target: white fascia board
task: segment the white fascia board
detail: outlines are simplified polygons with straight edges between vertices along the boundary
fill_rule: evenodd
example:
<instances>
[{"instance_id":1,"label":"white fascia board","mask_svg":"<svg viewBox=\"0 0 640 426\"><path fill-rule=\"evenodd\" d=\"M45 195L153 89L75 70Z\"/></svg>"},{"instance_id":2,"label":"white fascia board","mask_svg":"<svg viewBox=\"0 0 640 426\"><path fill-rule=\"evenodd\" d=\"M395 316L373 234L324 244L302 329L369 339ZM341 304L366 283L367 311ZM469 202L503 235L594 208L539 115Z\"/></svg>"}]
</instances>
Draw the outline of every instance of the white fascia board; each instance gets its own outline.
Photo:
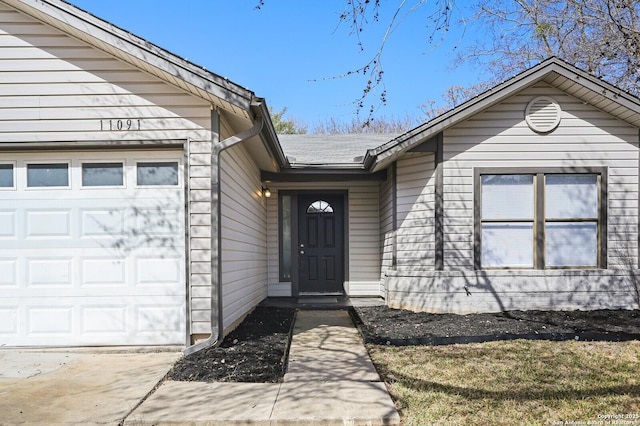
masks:
<instances>
[{"instance_id":1,"label":"white fascia board","mask_svg":"<svg viewBox=\"0 0 640 426\"><path fill-rule=\"evenodd\" d=\"M59 0L1 0L6 4L30 16L96 47L138 68L140 62L158 70L168 76L164 79L172 85L171 78L180 80L193 87L190 91L197 96L202 97L199 89L248 112L254 96L253 92L234 83L229 80L210 72L155 45L70 4Z\"/></svg>"}]
</instances>

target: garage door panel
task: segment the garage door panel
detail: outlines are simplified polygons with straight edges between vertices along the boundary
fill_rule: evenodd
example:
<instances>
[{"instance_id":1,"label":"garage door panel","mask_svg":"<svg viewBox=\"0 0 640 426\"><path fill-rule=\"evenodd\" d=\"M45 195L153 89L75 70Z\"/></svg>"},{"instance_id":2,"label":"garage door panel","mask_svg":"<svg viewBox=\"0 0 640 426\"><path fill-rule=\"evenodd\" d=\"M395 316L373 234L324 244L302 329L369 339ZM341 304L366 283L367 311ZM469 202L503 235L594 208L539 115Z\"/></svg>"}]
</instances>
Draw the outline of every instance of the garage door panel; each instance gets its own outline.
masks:
<instances>
[{"instance_id":1,"label":"garage door panel","mask_svg":"<svg viewBox=\"0 0 640 426\"><path fill-rule=\"evenodd\" d=\"M119 295L111 297L103 297L98 303L94 298L72 297L34 299L22 304L19 308L0 306L0 341L6 346L38 346L115 345L184 344L185 304L177 305L173 296L145 296L145 303L140 303L140 296L123 297Z\"/></svg>"},{"instance_id":2,"label":"garage door panel","mask_svg":"<svg viewBox=\"0 0 640 426\"><path fill-rule=\"evenodd\" d=\"M81 317L82 331L82 335L91 335L95 336L106 335L126 335L127 331L127 306L118 305L114 306L103 305L98 307L82 307L80 313Z\"/></svg>"},{"instance_id":3,"label":"garage door panel","mask_svg":"<svg viewBox=\"0 0 640 426\"><path fill-rule=\"evenodd\" d=\"M175 257L140 257L136 259L137 280L136 285L146 287L153 286L165 288L168 283L170 288L175 287L183 280L183 268L181 258Z\"/></svg>"},{"instance_id":4,"label":"garage door panel","mask_svg":"<svg viewBox=\"0 0 640 426\"><path fill-rule=\"evenodd\" d=\"M13 161L17 169L15 189L0 192L0 346L40 346L184 344L186 332L186 298L184 208L184 190L181 185L174 187L140 187L135 182L137 160L144 157L146 161L174 161L181 165L182 152L127 152L100 153L101 161L112 159L125 163L125 181L123 187L81 187L81 153L53 154L24 153L8 154L6 160ZM69 166L69 188L27 188L25 166L40 162L66 162Z\"/></svg>"},{"instance_id":5,"label":"garage door panel","mask_svg":"<svg viewBox=\"0 0 640 426\"><path fill-rule=\"evenodd\" d=\"M10 287L16 288L18 284L17 278L18 276L18 258L0 258L0 290L9 288Z\"/></svg>"},{"instance_id":6,"label":"garage door panel","mask_svg":"<svg viewBox=\"0 0 640 426\"><path fill-rule=\"evenodd\" d=\"M16 211L0 211L0 241L6 239L13 238L17 238L16 219Z\"/></svg>"},{"instance_id":7,"label":"garage door panel","mask_svg":"<svg viewBox=\"0 0 640 426\"><path fill-rule=\"evenodd\" d=\"M46 249L28 250L23 258L0 258L0 290L0 297L17 297L20 293L26 297L37 297L76 296L83 297L121 294L126 296L150 294L157 295L185 295L185 277L184 256L178 256L172 249L166 255L154 248L139 250L133 255L123 256L119 253L108 257L102 249L76 249L70 250L60 250L60 254L75 254L75 256L44 256L50 252Z\"/></svg>"},{"instance_id":8,"label":"garage door panel","mask_svg":"<svg viewBox=\"0 0 640 426\"><path fill-rule=\"evenodd\" d=\"M123 287L127 285L127 263L126 258L108 257L96 257L94 258L84 258L80 259L81 265L81 271L82 280L80 285L83 287L93 288L116 287Z\"/></svg>"},{"instance_id":9,"label":"garage door panel","mask_svg":"<svg viewBox=\"0 0 640 426\"><path fill-rule=\"evenodd\" d=\"M128 298L138 298L142 301L146 298L168 297L173 299L177 303L178 298L185 298L184 293L169 286L151 286L104 287L97 289L92 287L74 288L37 287L31 288L11 288L2 290L3 294L0 298L0 305L4 306L8 306L7 300L16 300L16 307L23 305L26 301L17 299L31 299L32 301L39 302L55 303L66 298L73 300L83 300L99 304L108 298L121 297L125 300ZM97 292L101 295L96 296Z\"/></svg>"},{"instance_id":10,"label":"garage door panel","mask_svg":"<svg viewBox=\"0 0 640 426\"><path fill-rule=\"evenodd\" d=\"M73 258L67 257L61 257L57 258L30 258L26 259L26 287L55 287L57 288L72 287L74 279L73 268Z\"/></svg>"},{"instance_id":11,"label":"garage door panel","mask_svg":"<svg viewBox=\"0 0 640 426\"><path fill-rule=\"evenodd\" d=\"M27 335L37 337L37 335L62 335L71 336L73 328L73 305L66 305L57 304L48 306L31 306L27 307Z\"/></svg>"},{"instance_id":12,"label":"garage door panel","mask_svg":"<svg viewBox=\"0 0 640 426\"><path fill-rule=\"evenodd\" d=\"M115 209L111 208L97 209L94 208L90 209L81 209L80 214L79 232L81 237L88 239L99 237L110 238L122 237L125 233L126 223L125 219L126 213L124 208Z\"/></svg>"},{"instance_id":13,"label":"garage door panel","mask_svg":"<svg viewBox=\"0 0 640 426\"><path fill-rule=\"evenodd\" d=\"M39 209L37 210L26 210L25 215L25 233L27 238L71 238L71 209Z\"/></svg>"},{"instance_id":14,"label":"garage door panel","mask_svg":"<svg viewBox=\"0 0 640 426\"><path fill-rule=\"evenodd\" d=\"M183 320L183 315L181 310L177 307L173 305L168 305L164 306L158 305L152 306L139 306L137 309L137 323L138 327L137 331L141 333L171 333L179 329L180 325Z\"/></svg>"},{"instance_id":15,"label":"garage door panel","mask_svg":"<svg viewBox=\"0 0 640 426\"><path fill-rule=\"evenodd\" d=\"M17 339L18 333L18 308L0 308L0 339L5 340L3 339L10 338Z\"/></svg>"},{"instance_id":16,"label":"garage door panel","mask_svg":"<svg viewBox=\"0 0 640 426\"><path fill-rule=\"evenodd\" d=\"M138 209L136 212L136 229L141 230L146 234L152 236L167 235L171 235L175 234L176 228L179 224L180 210L170 207L163 207L157 206Z\"/></svg>"}]
</instances>

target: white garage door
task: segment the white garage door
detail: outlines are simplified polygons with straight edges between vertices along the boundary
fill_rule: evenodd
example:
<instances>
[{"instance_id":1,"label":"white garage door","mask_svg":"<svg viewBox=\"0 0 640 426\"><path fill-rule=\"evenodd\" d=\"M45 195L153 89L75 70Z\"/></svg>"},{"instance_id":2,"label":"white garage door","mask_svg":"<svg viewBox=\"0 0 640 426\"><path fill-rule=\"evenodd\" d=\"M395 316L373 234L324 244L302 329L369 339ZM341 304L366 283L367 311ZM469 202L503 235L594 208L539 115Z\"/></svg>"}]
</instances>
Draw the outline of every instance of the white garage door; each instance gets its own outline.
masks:
<instances>
[{"instance_id":1,"label":"white garage door","mask_svg":"<svg viewBox=\"0 0 640 426\"><path fill-rule=\"evenodd\" d=\"M157 344L185 344L185 253L183 168L181 152L153 151L96 152L76 152L3 154L0 158L0 346L134 345Z\"/></svg>"}]
</instances>

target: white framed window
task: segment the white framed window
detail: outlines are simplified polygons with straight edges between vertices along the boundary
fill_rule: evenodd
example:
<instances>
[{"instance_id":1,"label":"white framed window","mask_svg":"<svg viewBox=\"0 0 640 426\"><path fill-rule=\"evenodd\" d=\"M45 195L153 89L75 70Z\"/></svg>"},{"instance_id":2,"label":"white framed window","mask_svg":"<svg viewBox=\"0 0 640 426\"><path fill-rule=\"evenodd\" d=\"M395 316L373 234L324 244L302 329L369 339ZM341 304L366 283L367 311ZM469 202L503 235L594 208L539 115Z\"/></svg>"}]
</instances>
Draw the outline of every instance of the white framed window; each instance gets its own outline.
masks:
<instances>
[{"instance_id":1,"label":"white framed window","mask_svg":"<svg viewBox=\"0 0 640 426\"><path fill-rule=\"evenodd\" d=\"M585 266L596 267L598 263L599 182L599 176L595 174L546 174L545 181L545 262L548 267L558 267Z\"/></svg>"},{"instance_id":2,"label":"white framed window","mask_svg":"<svg viewBox=\"0 0 640 426\"><path fill-rule=\"evenodd\" d=\"M176 161L155 161L151 162L136 162L136 182L138 186L175 186L179 185L179 163Z\"/></svg>"},{"instance_id":3,"label":"white framed window","mask_svg":"<svg viewBox=\"0 0 640 426\"><path fill-rule=\"evenodd\" d=\"M15 170L16 167L15 162L5 162L0 164L0 190L12 190L16 189L16 185Z\"/></svg>"},{"instance_id":4,"label":"white framed window","mask_svg":"<svg viewBox=\"0 0 640 426\"><path fill-rule=\"evenodd\" d=\"M475 244L475 269L500 268L550 269L555 268L606 268L606 191L607 173L606 168L594 168L586 171L579 170L575 172L551 169L541 171L510 169L500 170L476 169Z\"/></svg>"},{"instance_id":5,"label":"white framed window","mask_svg":"<svg viewBox=\"0 0 640 426\"><path fill-rule=\"evenodd\" d=\"M517 175L507 174L503 175L481 175L481 182L482 187L481 196L481 239L482 267L533 268L535 204L535 195L534 175L527 174Z\"/></svg>"},{"instance_id":6,"label":"white framed window","mask_svg":"<svg viewBox=\"0 0 640 426\"><path fill-rule=\"evenodd\" d=\"M26 163L27 179L27 188L70 188L69 169L69 161L66 162L31 163Z\"/></svg>"},{"instance_id":7,"label":"white framed window","mask_svg":"<svg viewBox=\"0 0 640 426\"><path fill-rule=\"evenodd\" d=\"M112 162L81 162L81 177L82 187L123 187L125 184L124 165L124 161Z\"/></svg>"}]
</instances>

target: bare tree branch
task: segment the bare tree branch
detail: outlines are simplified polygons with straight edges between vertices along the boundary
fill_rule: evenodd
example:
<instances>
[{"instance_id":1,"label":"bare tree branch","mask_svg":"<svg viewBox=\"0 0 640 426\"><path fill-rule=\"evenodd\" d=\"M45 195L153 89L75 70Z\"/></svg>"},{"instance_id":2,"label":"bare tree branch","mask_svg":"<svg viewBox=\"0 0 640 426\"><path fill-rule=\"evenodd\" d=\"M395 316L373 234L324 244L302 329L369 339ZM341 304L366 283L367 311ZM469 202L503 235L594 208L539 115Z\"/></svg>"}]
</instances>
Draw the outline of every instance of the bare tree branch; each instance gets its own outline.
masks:
<instances>
[{"instance_id":1,"label":"bare tree branch","mask_svg":"<svg viewBox=\"0 0 640 426\"><path fill-rule=\"evenodd\" d=\"M362 52L366 52L368 47L364 45L361 35L374 23L379 22L384 8L391 10L390 17L385 25L386 29L374 53L365 59L362 65L339 74L311 81L322 81L349 78L359 76L365 79L360 96L353 101L358 118L362 112L366 110L366 118L362 120L358 119L365 127L373 124L374 113L387 102L387 91L385 83L385 73L383 62L386 45L393 33L403 22L406 18L424 7L428 7L428 12L425 18L426 26L431 32L427 33L426 40L428 44L435 45L444 39L450 27L454 10L455 0L400 0L382 3L381 0L344 0L344 9L340 15L338 25L345 24L349 26L349 35L356 38L356 44ZM264 7L266 1L258 0L257 9Z\"/></svg>"},{"instance_id":2,"label":"bare tree branch","mask_svg":"<svg viewBox=\"0 0 640 426\"><path fill-rule=\"evenodd\" d=\"M490 29L488 40L480 42L461 56L459 62L472 61L486 67L494 77L494 82L502 81L550 56L556 56L569 62L634 94L640 94L640 4L632 0L500 0L480 0L477 6L476 19L486 28Z\"/></svg>"}]
</instances>

